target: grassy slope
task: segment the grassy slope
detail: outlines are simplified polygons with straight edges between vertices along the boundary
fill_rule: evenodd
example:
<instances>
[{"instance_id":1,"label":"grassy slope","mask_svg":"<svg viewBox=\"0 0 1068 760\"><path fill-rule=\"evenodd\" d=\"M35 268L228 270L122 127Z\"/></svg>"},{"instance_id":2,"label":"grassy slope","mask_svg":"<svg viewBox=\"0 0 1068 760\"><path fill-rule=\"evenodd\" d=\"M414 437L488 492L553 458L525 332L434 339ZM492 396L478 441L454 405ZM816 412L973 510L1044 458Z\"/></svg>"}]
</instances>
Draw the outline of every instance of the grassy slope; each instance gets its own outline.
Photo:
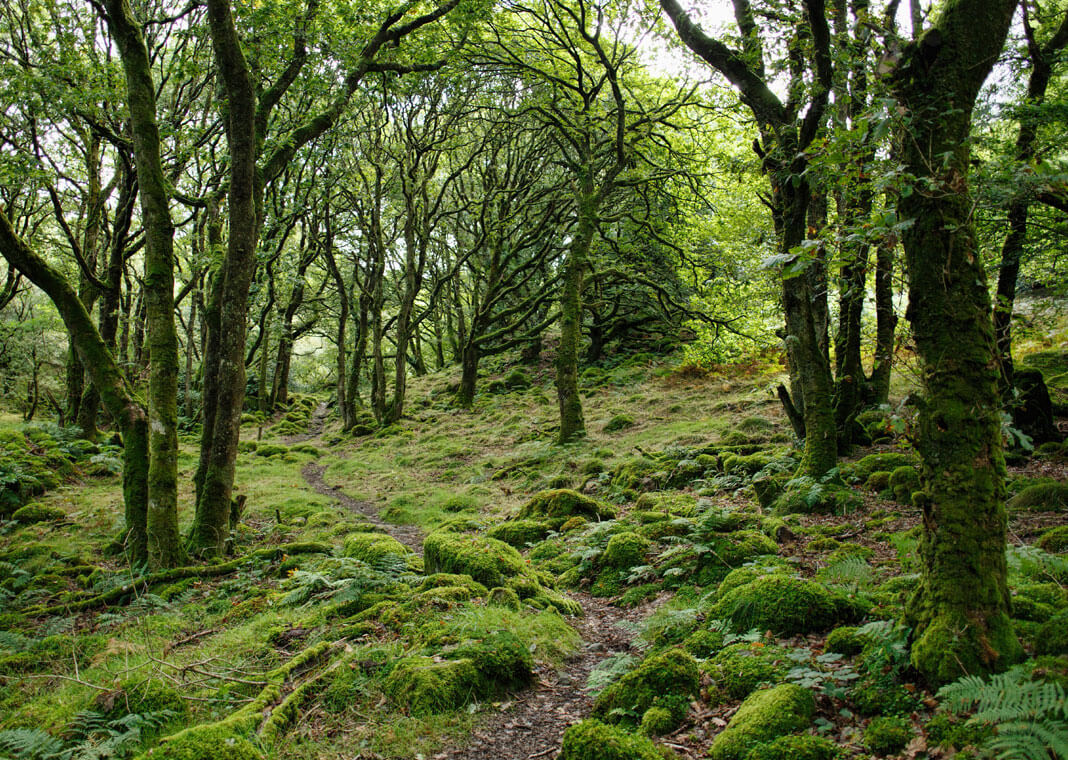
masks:
<instances>
[{"instance_id":1,"label":"grassy slope","mask_svg":"<svg viewBox=\"0 0 1068 760\"><path fill-rule=\"evenodd\" d=\"M423 608L397 629L352 629L352 620L332 612L331 588L314 585L313 574L337 584L350 582L351 569L315 554L253 564L238 574L153 588L133 603L96 612L25 620L16 612L31 603L108 587L124 577L123 562L105 551L121 520L118 481L113 478L75 480L37 500L67 513L67 522L5 527L0 538L0 557L8 566L2 628L23 633L24 641L0 640L7 653L50 634L62 634L29 673L15 666L1 671L0 728L34 726L60 731L79 711L95 708L118 684L151 680L182 686L193 714L177 724L214 721L238 709L258 691L251 683L310 643L348 637L350 678L329 680L307 707L309 713L274 749L278 757L348 757L365 750L402 758L435 751L443 741L468 731L473 717L464 709L426 717L403 717L382 695L382 680L375 668L428 640L426 625L443 617L459 628L506 625L519 630L546 662L559 663L569 647L548 647L561 634L544 612L501 616L476 603ZM332 421L315 449L260 456L247 443L239 461L238 487L250 498L237 543L246 549L295 541L323 541L338 547L362 521L306 488L300 468L317 459L327 467L325 479L355 497L373 502L391 522L417 524L428 531L459 514L494 519L512 515L531 494L549 487L580 487L598 471L610 472L639 453L694 450L713 444L737 442L739 427L757 430L763 442L789 439L771 390L775 377L761 372L682 378L655 364L639 362L607 372L586 388L587 441L563 448L551 445L555 403L547 371L535 372L531 390L479 396L472 412L451 408L448 391L454 372L414 380L408 418L383 434L353 440L340 437ZM916 511L864 492L862 511L843 517L805 516L789 522L797 541L783 543L780 554L797 558L802 573L855 590L875 590L890 577L912 569ZM867 564L827 568L832 542L809 548L811 541L836 536L871 551ZM654 643L671 609L699 610L704 592L684 582L679 597L648 628ZM1063 513L1017 520L1014 540L1030 542L1046 527L1065 523ZM748 491L709 488L705 505L753 510ZM188 523L194 443L182 446L183 523ZM634 493L607 484L600 495L631 509ZM605 537L569 537L570 551L599 550ZM861 718L835 728L859 751ZM1063 473L1063 466L1045 458L1030 466L1029 474ZM14 589L12 565L34 576L27 587ZM629 415L632 425L610 433L604 429L617 415ZM257 448L283 441L267 427ZM791 644L820 647L820 638ZM249 426L242 438L255 439L257 428ZM98 568L59 575L84 564ZM677 489L692 494L702 483ZM888 613L901 606L890 599Z\"/></svg>"}]
</instances>

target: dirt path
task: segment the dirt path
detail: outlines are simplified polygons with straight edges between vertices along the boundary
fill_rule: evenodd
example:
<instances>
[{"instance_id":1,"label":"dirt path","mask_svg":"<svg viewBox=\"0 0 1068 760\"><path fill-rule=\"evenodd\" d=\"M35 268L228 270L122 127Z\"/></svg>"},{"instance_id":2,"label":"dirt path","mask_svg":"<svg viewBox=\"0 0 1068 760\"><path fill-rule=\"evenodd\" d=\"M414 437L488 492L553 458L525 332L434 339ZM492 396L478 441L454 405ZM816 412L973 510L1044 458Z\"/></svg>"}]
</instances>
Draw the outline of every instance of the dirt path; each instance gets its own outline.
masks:
<instances>
[{"instance_id":1,"label":"dirt path","mask_svg":"<svg viewBox=\"0 0 1068 760\"><path fill-rule=\"evenodd\" d=\"M316 492L335 500L344 508L365 518L370 522L378 526L421 556L423 535L419 527L389 524L382 520L376 508L371 503L354 499L343 491L340 486L332 486L327 484L323 478L326 467L313 462L307 464L301 472L307 484Z\"/></svg>"},{"instance_id":2,"label":"dirt path","mask_svg":"<svg viewBox=\"0 0 1068 760\"><path fill-rule=\"evenodd\" d=\"M304 442L320 437L322 435L326 419L330 413L327 405L324 401L317 406L309 420L307 432L302 434L283 438L283 442L287 445Z\"/></svg>"},{"instance_id":3,"label":"dirt path","mask_svg":"<svg viewBox=\"0 0 1068 760\"><path fill-rule=\"evenodd\" d=\"M538 668L534 689L515 695L508 709L486 717L463 746L435 755L433 760L520 760L557 757L565 728L589 716L592 701L584 690L588 676L597 663L614 654L630 651L632 632L627 629L648 615L653 608L652 604L630 610L623 610L609 605L605 600L574 592L572 597L581 603L585 612L584 617L568 619L583 638L583 645L561 673L549 668Z\"/></svg>"},{"instance_id":4,"label":"dirt path","mask_svg":"<svg viewBox=\"0 0 1068 760\"><path fill-rule=\"evenodd\" d=\"M464 745L451 748L433 756L434 760L532 760L557 757L565 728L589 716L592 701L584 690L589 674L599 662L612 655L631 651L633 626L650 614L658 603L654 602L629 610L623 610L584 593L571 593L581 604L586 614L568 620L584 639L580 649L566 664L566 669L560 672L550 667L538 666L534 688L515 695L500 712L485 715ZM324 479L325 466L310 462L301 470L305 481L314 491L336 501L344 508L364 517L421 555L423 535L419 528L385 523L371 503L357 500L344 493L340 486L330 486Z\"/></svg>"}]
</instances>

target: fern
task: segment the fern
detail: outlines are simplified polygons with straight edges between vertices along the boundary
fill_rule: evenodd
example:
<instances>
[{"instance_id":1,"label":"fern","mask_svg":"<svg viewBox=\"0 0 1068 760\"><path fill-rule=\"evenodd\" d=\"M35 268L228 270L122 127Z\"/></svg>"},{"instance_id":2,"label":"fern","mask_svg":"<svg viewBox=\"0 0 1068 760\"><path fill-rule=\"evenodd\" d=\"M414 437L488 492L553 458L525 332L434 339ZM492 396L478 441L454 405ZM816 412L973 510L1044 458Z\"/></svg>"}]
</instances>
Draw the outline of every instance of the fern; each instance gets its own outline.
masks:
<instances>
[{"instance_id":1,"label":"fern","mask_svg":"<svg viewBox=\"0 0 1068 760\"><path fill-rule=\"evenodd\" d=\"M60 756L63 749L63 742L40 729L13 729L0 731L0 760L51 760Z\"/></svg>"},{"instance_id":2,"label":"fern","mask_svg":"<svg viewBox=\"0 0 1068 760\"><path fill-rule=\"evenodd\" d=\"M1019 666L985 680L976 676L966 676L942 688L938 693L944 709L957 713L971 713L967 724L975 725L984 724L995 728L994 736L983 745L994 752L999 760L1048 760L1052 757L1068 760L1068 705L1064 688L1058 683L1032 680L1026 666Z\"/></svg>"},{"instance_id":3,"label":"fern","mask_svg":"<svg viewBox=\"0 0 1068 760\"><path fill-rule=\"evenodd\" d=\"M874 570L864 558L857 556L852 556L843 559L820 570L818 575L820 579L832 585L840 586L855 591L869 588L874 578Z\"/></svg>"}]
</instances>

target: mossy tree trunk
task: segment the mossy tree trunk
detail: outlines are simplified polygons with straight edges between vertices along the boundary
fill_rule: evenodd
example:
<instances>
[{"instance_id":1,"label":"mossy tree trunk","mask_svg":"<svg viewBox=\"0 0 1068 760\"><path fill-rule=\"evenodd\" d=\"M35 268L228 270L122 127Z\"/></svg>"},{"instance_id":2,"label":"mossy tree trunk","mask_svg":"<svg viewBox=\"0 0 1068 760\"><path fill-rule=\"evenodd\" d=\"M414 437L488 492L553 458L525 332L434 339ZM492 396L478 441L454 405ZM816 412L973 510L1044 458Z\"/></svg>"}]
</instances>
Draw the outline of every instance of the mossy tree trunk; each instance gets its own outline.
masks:
<instances>
[{"instance_id":1,"label":"mossy tree trunk","mask_svg":"<svg viewBox=\"0 0 1068 760\"><path fill-rule=\"evenodd\" d=\"M76 291L64 277L41 258L17 235L4 212L0 208L0 252L9 263L43 291L51 299L60 315L80 358L100 392L103 405L121 430L123 437L123 490L126 524L126 549L132 565L148 561L147 523L149 454L148 443L148 418L144 407L135 397L116 361L100 336Z\"/></svg>"},{"instance_id":2,"label":"mossy tree trunk","mask_svg":"<svg viewBox=\"0 0 1068 760\"><path fill-rule=\"evenodd\" d=\"M896 244L896 237L891 241L882 241L878 246L876 252L875 287L876 334L873 369L868 379L869 395L867 399L873 406L888 403L893 360L897 318L893 303L893 285L894 251Z\"/></svg>"},{"instance_id":3,"label":"mossy tree trunk","mask_svg":"<svg viewBox=\"0 0 1068 760\"><path fill-rule=\"evenodd\" d=\"M588 174L580 178L581 191L578 199L578 225L565 259L560 301L560 340L556 357L556 384L560 421L558 442L564 445L586 435L582 405L578 385L578 357L583 313L582 302L582 289L588 254L596 229L597 204L593 187L593 178Z\"/></svg>"},{"instance_id":4,"label":"mossy tree trunk","mask_svg":"<svg viewBox=\"0 0 1068 760\"><path fill-rule=\"evenodd\" d=\"M903 236L909 284L908 314L923 367L925 398L920 411L917 447L923 461L924 503L921 580L908 608L914 634L912 664L932 683L944 683L965 673L977 674L1000 669L1018 659L1022 652L1009 618L1010 600L1006 580L1006 527L1004 473L994 335L991 320L991 303L971 218L972 207L967 182L971 112L981 86L1003 46L1017 0L949 0L934 26L908 47L893 79L899 104L905 109L908 133L903 152L906 168L914 177L899 203L901 218L914 220Z\"/></svg>"},{"instance_id":5,"label":"mossy tree trunk","mask_svg":"<svg viewBox=\"0 0 1068 760\"><path fill-rule=\"evenodd\" d=\"M139 28L125 0L107 0L106 7L109 26L119 48L124 68L145 240L144 275L145 318L150 364L148 390L149 452L147 532L149 565L154 569L177 566L184 561L184 552L179 538L177 510L177 425L178 343L174 312L174 284L173 225L169 209L169 194L162 167L159 131L156 122L155 90L148 53Z\"/></svg>"}]
</instances>

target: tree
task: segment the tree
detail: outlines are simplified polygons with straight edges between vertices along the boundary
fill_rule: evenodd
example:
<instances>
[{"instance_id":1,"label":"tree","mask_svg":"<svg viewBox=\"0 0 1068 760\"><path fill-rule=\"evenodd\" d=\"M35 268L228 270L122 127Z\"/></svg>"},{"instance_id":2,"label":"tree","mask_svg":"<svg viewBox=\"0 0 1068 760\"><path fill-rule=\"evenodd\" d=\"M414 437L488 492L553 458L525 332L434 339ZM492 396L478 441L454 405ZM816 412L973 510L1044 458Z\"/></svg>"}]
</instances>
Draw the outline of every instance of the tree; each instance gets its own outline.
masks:
<instances>
[{"instance_id":1,"label":"tree","mask_svg":"<svg viewBox=\"0 0 1068 760\"><path fill-rule=\"evenodd\" d=\"M917 448L923 460L924 504L921 580L910 602L909 616L915 628L911 658L915 667L934 683L999 669L1016 660L1022 652L1009 618L1010 602L1007 585L1004 463L1000 425L1001 408L990 297L976 242L968 184L971 115L976 98L1004 43L1017 0L951 0L943 6L935 24L907 47L893 74L893 86L907 123L903 159L911 177L901 194L899 213L914 222L902 233L909 285L909 318L923 369L924 398L920 407Z\"/></svg>"}]
</instances>

